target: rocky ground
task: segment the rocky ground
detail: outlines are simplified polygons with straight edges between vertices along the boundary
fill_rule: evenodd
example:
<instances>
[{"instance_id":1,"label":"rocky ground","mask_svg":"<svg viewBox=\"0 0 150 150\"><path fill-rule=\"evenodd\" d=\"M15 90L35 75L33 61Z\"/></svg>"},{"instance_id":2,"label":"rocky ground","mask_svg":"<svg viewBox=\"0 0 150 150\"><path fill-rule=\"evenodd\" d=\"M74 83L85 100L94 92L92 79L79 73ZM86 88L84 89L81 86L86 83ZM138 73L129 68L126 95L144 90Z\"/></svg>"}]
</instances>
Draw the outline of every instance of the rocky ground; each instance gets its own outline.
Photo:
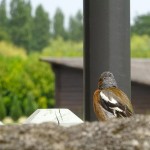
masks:
<instances>
[{"instance_id":1,"label":"rocky ground","mask_svg":"<svg viewBox=\"0 0 150 150\"><path fill-rule=\"evenodd\" d=\"M18 125L0 126L0 150L150 150L150 116L138 115L127 119L114 119L104 123L100 122L90 122L92 123L87 122L79 125L67 128L59 126L55 124L51 123L45 123L37 125Z\"/></svg>"}]
</instances>

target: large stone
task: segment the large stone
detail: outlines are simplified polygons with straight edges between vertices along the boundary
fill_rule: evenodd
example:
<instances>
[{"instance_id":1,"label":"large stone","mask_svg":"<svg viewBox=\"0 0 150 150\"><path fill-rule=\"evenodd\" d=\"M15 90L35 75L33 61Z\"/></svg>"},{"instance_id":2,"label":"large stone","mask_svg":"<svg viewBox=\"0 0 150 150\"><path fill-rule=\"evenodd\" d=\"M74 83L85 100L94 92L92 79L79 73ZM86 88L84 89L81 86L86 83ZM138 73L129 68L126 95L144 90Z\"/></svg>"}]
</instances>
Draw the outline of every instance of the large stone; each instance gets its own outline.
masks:
<instances>
[{"instance_id":1,"label":"large stone","mask_svg":"<svg viewBox=\"0 0 150 150\"><path fill-rule=\"evenodd\" d=\"M150 150L150 116L142 116L138 115L131 118L125 119L113 119L109 121L105 122L90 122L92 123L87 122L79 125L69 127L65 127L59 126L53 123L33 124L18 125L6 126L0 126L0 150Z\"/></svg>"}]
</instances>

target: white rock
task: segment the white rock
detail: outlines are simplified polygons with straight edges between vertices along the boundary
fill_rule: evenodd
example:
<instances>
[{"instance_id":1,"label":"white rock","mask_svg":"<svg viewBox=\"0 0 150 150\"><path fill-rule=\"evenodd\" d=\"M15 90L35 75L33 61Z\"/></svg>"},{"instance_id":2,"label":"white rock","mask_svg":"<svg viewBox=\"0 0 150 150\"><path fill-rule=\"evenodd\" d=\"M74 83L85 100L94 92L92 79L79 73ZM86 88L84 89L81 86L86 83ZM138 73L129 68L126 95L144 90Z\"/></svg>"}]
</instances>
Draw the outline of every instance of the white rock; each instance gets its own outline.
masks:
<instances>
[{"instance_id":1,"label":"white rock","mask_svg":"<svg viewBox=\"0 0 150 150\"><path fill-rule=\"evenodd\" d=\"M25 124L37 123L35 124L37 124L45 122L54 122L58 124L59 125L65 126L68 127L66 126L76 125L84 122L72 112L68 109L38 109L30 116L29 117L25 122Z\"/></svg>"}]
</instances>

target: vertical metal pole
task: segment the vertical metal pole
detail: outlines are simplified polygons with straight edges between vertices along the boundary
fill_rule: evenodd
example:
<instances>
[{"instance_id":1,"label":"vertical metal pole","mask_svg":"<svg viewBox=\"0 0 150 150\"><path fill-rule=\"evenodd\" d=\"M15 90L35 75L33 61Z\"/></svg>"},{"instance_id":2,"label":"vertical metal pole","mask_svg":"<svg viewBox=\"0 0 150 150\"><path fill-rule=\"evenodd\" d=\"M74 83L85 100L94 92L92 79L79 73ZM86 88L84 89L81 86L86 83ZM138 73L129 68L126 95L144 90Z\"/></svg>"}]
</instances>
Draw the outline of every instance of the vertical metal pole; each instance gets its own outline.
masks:
<instances>
[{"instance_id":1,"label":"vertical metal pole","mask_svg":"<svg viewBox=\"0 0 150 150\"><path fill-rule=\"evenodd\" d=\"M84 96L85 102L85 120L95 120L93 109L92 100L94 90L97 88L97 84L100 74L104 71L111 71L114 75L117 81L120 88L130 97L131 82L130 81L130 23L130 0L84 0L84 81L84 86L85 92Z\"/></svg>"}]
</instances>

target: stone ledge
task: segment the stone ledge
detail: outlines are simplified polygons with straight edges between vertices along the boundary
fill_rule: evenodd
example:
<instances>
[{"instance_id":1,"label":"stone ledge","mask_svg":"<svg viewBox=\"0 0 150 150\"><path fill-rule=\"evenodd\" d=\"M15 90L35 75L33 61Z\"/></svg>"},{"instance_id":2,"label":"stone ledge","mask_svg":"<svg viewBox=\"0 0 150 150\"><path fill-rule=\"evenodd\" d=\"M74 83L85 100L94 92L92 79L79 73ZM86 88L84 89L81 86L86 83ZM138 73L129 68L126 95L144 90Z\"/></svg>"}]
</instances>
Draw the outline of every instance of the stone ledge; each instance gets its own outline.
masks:
<instances>
[{"instance_id":1,"label":"stone ledge","mask_svg":"<svg viewBox=\"0 0 150 150\"><path fill-rule=\"evenodd\" d=\"M18 125L6 126L0 126L0 150L31 150L29 149L36 150L113 150L111 149L120 150L136 150L134 149L143 150L150 150L150 116L137 115L133 117L126 119L114 119L105 123L101 122L93 122L91 123L87 122L79 125L66 128L57 125L53 123L33 124Z\"/></svg>"}]
</instances>

